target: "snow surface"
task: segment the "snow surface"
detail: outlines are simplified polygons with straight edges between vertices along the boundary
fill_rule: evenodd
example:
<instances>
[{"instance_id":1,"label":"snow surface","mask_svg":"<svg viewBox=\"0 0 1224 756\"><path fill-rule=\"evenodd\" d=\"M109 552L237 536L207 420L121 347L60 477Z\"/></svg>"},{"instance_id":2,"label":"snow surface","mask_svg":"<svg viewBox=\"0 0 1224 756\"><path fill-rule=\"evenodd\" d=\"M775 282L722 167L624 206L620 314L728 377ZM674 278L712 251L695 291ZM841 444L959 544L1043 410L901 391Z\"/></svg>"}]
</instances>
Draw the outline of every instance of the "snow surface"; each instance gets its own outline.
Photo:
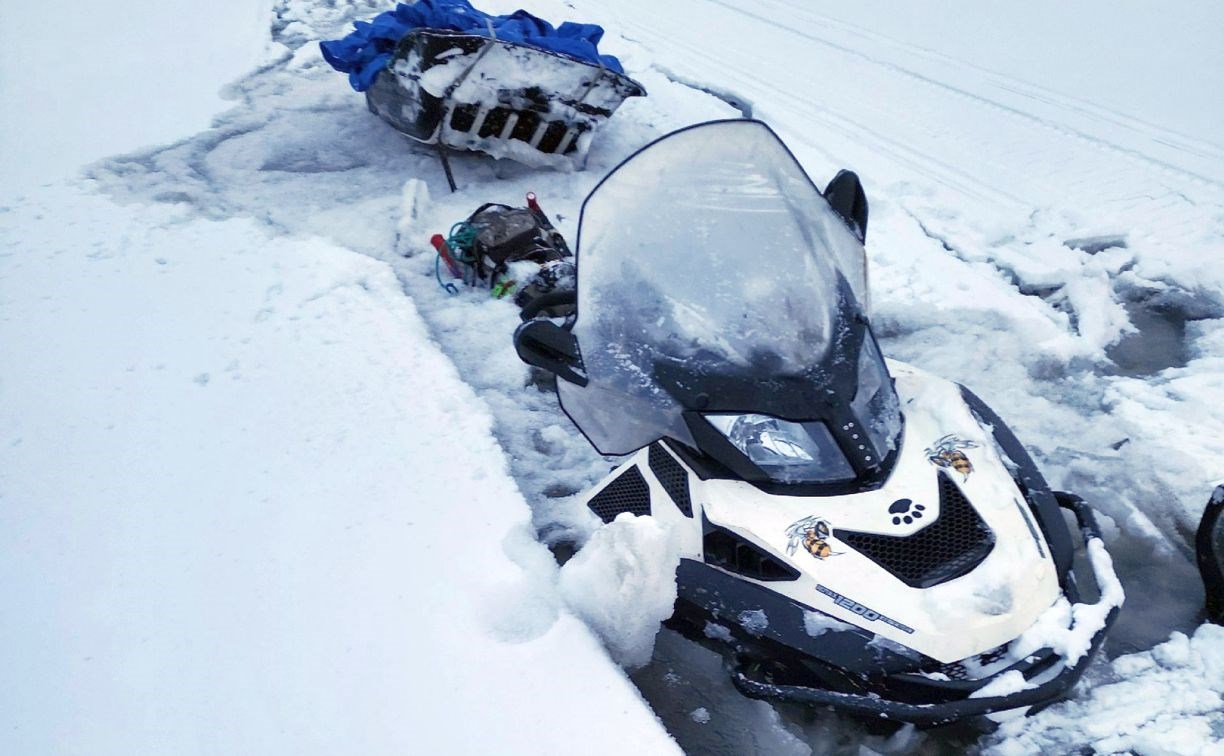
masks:
<instances>
[{"instance_id":1,"label":"snow surface","mask_svg":"<svg viewBox=\"0 0 1224 756\"><path fill-rule=\"evenodd\" d=\"M219 753L562 752L597 729L613 734L585 744L583 752L668 751L675 746L589 630L565 610L556 592L556 563L531 532L529 512L490 433L491 416L434 343L389 266L315 238L270 237L253 221L196 219L184 206L122 207L77 188L54 188L6 207L0 217L0 339L6 354L0 370L0 594L4 595L0 751L4 753Z\"/></svg>"},{"instance_id":2,"label":"snow surface","mask_svg":"<svg viewBox=\"0 0 1224 756\"><path fill-rule=\"evenodd\" d=\"M874 326L885 354L968 384L1009 422L1056 486L1076 491L1096 507L1129 602L1074 698L986 736L971 727L881 735L825 711L796 710L741 698L715 655L664 630L632 681L679 744L692 753L1064 752L1088 744L1100 751L1211 752L1224 740L1224 635L1200 622L1202 597L1187 538L1224 467L1224 147L1220 142L1218 5L1084 3L1054 11L1045 4L957 3L924 12L875 4L699 1L532 2L536 14L605 24L604 46L651 95L627 101L593 141L587 172L545 173L469 155L453 159L460 191L448 195L439 165L382 124L320 59L316 42L383 8L381 3L276 1L267 63L227 89L235 104L208 129L173 145L110 160L92 169L96 189L121 202L157 206L128 210L65 188L7 203L0 285L4 359L0 361L2 595L23 611L2 616L6 680L2 751L140 750L133 737L169 750L387 750L412 726L437 739L505 737L492 751L615 748L590 731L640 739L649 752L671 743L559 596L551 558L529 536L554 544L587 542L599 524L573 497L606 474L609 462L592 452L513 352L514 308L475 290L448 297L436 285L428 239L488 200L519 205L530 188L572 242L580 200L606 171L647 140L689 123L750 112L767 120L821 184L844 166L862 175L873 207L868 237ZM89 143L96 115L62 137L64 149ZM142 124L120 97L111 114ZM508 13L516 2L487 0L482 9ZM193 86L162 88L199 103ZM489 664L456 674L454 659Z\"/></svg>"},{"instance_id":3,"label":"snow surface","mask_svg":"<svg viewBox=\"0 0 1224 756\"><path fill-rule=\"evenodd\" d=\"M1070 744L1093 748L1095 753L1186 754L1220 753L1219 719L1223 705L1219 691L1224 690L1224 627L1203 624L1190 638L1180 632L1149 651L1119 657L1096 679L1081 686L1076 699L1034 717L1007 721L990 739L984 752L1012 756L1064 751Z\"/></svg>"},{"instance_id":4,"label":"snow surface","mask_svg":"<svg viewBox=\"0 0 1224 756\"><path fill-rule=\"evenodd\" d=\"M26 188L62 178L86 163L106 156L176 139L207 127L210 119L223 105L221 87L261 62L268 39L274 0L213 0L204 4L178 0L123 0L120 11L113 3L76 3L58 6L12 0L0 6L0 103L0 189Z\"/></svg>"},{"instance_id":5,"label":"snow surface","mask_svg":"<svg viewBox=\"0 0 1224 756\"><path fill-rule=\"evenodd\" d=\"M998 91L1019 81L1015 94L1026 98L1026 108L1038 108L1044 98L1067 98L1085 105L1084 117L1125 121L1138 131L1179 131L1193 139L1219 143L1219 125L1224 116L1224 48L1217 35L1224 22L1224 12L1216 2L1159 3L1107 0L1028 0L1021 4L1006 0L910 0L904 3L873 0L846 3L833 0L805 0L803 4L765 1L760 9L810 13L824 26L893 45L902 59L940 60L969 74L976 71L984 83L992 78Z\"/></svg>"}]
</instances>

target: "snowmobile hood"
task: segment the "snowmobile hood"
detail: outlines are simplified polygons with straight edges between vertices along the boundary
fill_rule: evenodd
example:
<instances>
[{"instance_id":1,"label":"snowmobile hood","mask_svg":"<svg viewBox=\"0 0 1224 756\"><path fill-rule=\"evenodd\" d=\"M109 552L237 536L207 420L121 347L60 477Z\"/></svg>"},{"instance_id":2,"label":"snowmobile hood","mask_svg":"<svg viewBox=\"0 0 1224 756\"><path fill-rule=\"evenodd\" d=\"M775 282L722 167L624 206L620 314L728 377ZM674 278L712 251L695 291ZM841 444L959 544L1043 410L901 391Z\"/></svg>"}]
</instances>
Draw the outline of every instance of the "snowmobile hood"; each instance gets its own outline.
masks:
<instances>
[{"instance_id":1,"label":"snowmobile hood","mask_svg":"<svg viewBox=\"0 0 1224 756\"><path fill-rule=\"evenodd\" d=\"M796 422L820 420L842 426L851 421L826 416L822 411L892 395L891 382L868 329L865 254L860 238L822 195L787 148L767 126L751 119L705 123L676 132L642 149L609 174L584 202L578 239L578 315L573 327L588 380L584 386L563 382L557 389L564 409L593 444L604 454L626 454L664 436L701 449L700 433L693 428L706 413L749 413ZM850 410L890 415L885 430L863 457L848 459L856 471L880 465L900 427L894 405L881 399L877 407L856 406Z\"/></svg>"},{"instance_id":2,"label":"snowmobile hood","mask_svg":"<svg viewBox=\"0 0 1224 756\"><path fill-rule=\"evenodd\" d=\"M711 523L743 534L802 572L801 580L773 583L771 587L795 600L941 662L953 662L1004 645L1032 626L1060 594L1059 580L1051 552L989 431L981 426L965 404L955 384L895 361L891 365L907 415L901 452L887 484L877 490L842 496L818 497L766 496L751 486L735 480L708 480L699 485L704 512Z\"/></svg>"}]
</instances>

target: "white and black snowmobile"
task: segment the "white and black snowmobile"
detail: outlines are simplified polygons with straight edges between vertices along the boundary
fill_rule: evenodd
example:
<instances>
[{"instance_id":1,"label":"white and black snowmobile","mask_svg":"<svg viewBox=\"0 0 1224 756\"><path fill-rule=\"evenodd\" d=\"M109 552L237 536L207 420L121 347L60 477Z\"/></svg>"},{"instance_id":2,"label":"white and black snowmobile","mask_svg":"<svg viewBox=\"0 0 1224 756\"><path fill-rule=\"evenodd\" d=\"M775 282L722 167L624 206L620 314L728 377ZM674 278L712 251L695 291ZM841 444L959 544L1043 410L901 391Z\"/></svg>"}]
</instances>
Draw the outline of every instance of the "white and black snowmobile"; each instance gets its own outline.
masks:
<instances>
[{"instance_id":1,"label":"white and black snowmobile","mask_svg":"<svg viewBox=\"0 0 1224 756\"><path fill-rule=\"evenodd\" d=\"M995 413L966 388L884 357L870 328L865 251L867 203L857 175L843 170L821 194L777 135L757 120L709 122L677 131L644 147L605 177L583 204L577 249L577 311L563 323L546 317L526 321L515 333L516 349L525 362L555 374L561 407L600 453L630 456L584 498L605 523L625 512L656 517L680 532L679 597L671 625L728 653L736 686L748 696L830 706L859 715L931 724L1007 710L1039 708L1059 698L1080 677L1118 611L1123 596L1090 509L1077 497L1051 491L1026 451ZM1064 510L1079 522L1074 539Z\"/></svg>"}]
</instances>

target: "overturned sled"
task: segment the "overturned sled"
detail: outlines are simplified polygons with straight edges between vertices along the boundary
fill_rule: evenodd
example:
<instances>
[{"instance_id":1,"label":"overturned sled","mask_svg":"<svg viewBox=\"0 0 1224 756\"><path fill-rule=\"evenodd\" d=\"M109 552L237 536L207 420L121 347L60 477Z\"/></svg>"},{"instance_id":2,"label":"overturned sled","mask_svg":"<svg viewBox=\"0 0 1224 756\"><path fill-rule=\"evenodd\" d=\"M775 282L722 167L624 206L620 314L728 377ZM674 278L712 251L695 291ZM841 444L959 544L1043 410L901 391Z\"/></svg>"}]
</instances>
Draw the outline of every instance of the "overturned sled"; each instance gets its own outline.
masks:
<instances>
[{"instance_id":1,"label":"overturned sled","mask_svg":"<svg viewBox=\"0 0 1224 756\"><path fill-rule=\"evenodd\" d=\"M641 84L607 67L529 45L471 34L418 28L401 39L391 62L379 73L366 93L369 109L409 137L421 143L461 150L473 150L535 166L566 168L583 166L595 129L612 114L626 98L646 94Z\"/></svg>"}]
</instances>

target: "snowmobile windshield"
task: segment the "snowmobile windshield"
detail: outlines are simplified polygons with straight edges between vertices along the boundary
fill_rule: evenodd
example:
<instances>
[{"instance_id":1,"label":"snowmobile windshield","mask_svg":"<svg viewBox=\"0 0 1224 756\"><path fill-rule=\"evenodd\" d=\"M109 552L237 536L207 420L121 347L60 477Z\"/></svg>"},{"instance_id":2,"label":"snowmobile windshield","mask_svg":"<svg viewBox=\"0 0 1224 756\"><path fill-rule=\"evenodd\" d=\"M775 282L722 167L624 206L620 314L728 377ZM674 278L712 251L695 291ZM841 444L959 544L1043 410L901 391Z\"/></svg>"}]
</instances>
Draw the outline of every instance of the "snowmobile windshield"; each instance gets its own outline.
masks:
<instances>
[{"instance_id":1,"label":"snowmobile windshield","mask_svg":"<svg viewBox=\"0 0 1224 756\"><path fill-rule=\"evenodd\" d=\"M578 314L573 329L589 381L585 386L561 382L557 390L565 410L601 453L624 455L665 436L696 447L683 413L688 410L755 412L787 416L756 404L779 381L797 381L810 388L829 377L832 362L845 360L846 312L861 313L866 301L865 258L862 242L831 207L777 136L760 121L734 120L697 125L657 140L624 162L599 184L583 205L578 244ZM704 402L726 398L713 384L727 375L761 388L757 395L739 396L739 406L719 407ZM677 395L686 389L697 397L691 402ZM850 372L858 361L856 342Z\"/></svg>"}]
</instances>

